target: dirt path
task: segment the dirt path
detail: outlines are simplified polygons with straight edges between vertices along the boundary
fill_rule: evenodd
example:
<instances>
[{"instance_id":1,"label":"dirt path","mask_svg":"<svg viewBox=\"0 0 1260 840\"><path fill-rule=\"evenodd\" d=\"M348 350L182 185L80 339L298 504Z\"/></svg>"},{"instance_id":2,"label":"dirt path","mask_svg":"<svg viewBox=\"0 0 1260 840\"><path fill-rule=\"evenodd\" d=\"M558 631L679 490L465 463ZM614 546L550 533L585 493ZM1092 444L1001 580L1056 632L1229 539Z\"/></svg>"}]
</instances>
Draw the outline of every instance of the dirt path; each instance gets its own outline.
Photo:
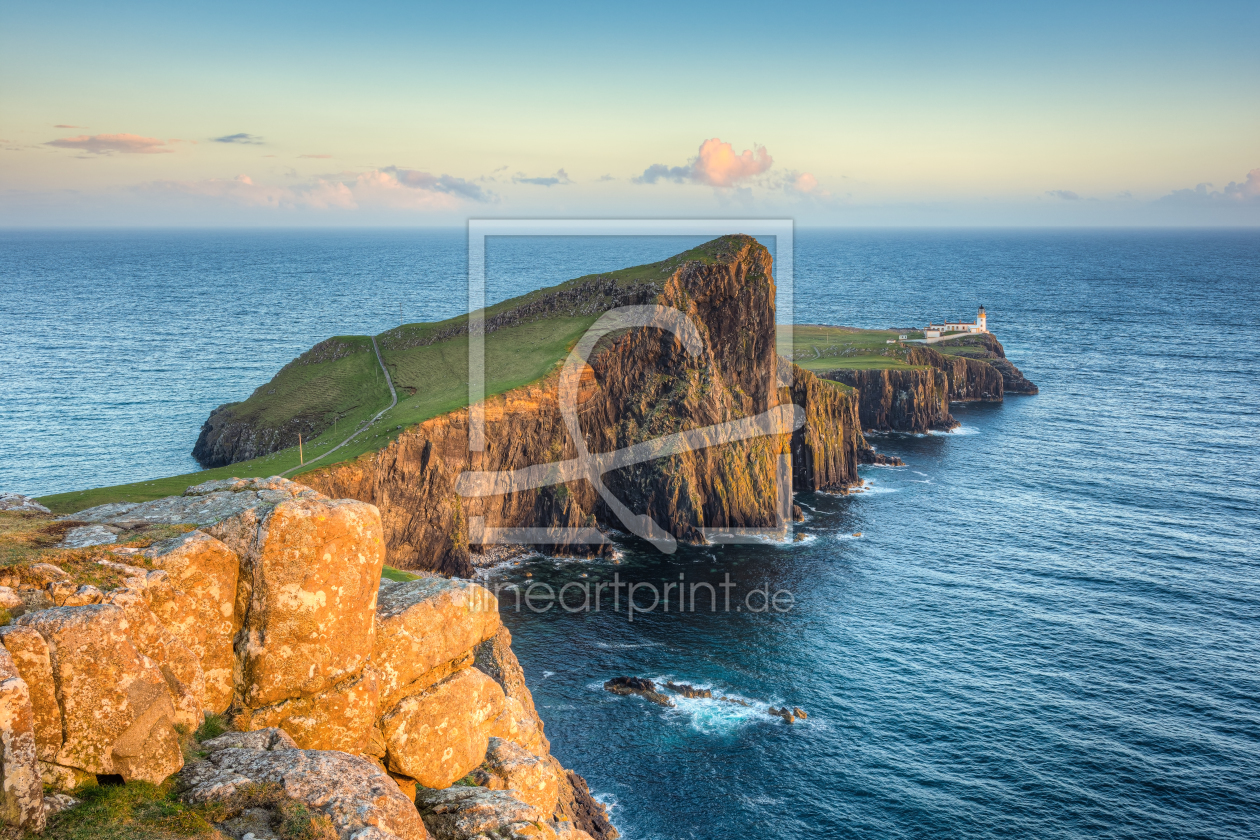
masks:
<instances>
[{"instance_id":1,"label":"dirt path","mask_svg":"<svg viewBox=\"0 0 1260 840\"><path fill-rule=\"evenodd\" d=\"M380 419L383 415L396 406L397 402L396 390L392 383L392 379L381 357L375 338L371 339L376 357L384 375L391 395L391 403L370 419L363 423L343 441L327 451L313 458L310 463L314 463L326 457L344 446ZM305 464L301 464L279 474L283 477L299 469L304 469Z\"/></svg>"}]
</instances>

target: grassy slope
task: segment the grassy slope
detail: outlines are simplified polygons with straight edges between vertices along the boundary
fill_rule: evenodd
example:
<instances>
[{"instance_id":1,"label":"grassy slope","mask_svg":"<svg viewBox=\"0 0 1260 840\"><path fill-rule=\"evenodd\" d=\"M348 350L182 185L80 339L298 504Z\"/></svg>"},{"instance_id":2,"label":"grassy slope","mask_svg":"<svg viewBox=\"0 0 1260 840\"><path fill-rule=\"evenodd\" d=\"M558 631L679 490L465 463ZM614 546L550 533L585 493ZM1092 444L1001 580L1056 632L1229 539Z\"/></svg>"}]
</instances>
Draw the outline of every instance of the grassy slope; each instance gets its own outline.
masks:
<instances>
[{"instance_id":1,"label":"grassy slope","mask_svg":"<svg viewBox=\"0 0 1260 840\"><path fill-rule=\"evenodd\" d=\"M388 391L367 337L342 336L335 340L355 345L359 352L321 364L290 364L237 408L238 416L255 417L274 425L294 416L338 417L337 425L303 444L307 460L340 443L358 424L389 404ZM460 335L426 346L390 349L390 338L416 338L462 323L466 315L442 322L401 326L378 336L383 358L398 390L399 404L337 453L332 460L314 462L312 470L385 448L405 428L467 405L467 335ZM558 363L597 316L555 316L496 330L486 335L486 394L490 397L543 378ZM140 502L183 493L188 486L213 479L277 475L299 465L298 449L293 447L258 458L218 468L128 484L50 495L39 500L56 513L70 513L109 502ZM710 264L723 257L723 240L715 240L660 262L582 277L487 307L487 319L599 277L612 279L624 287L650 280L662 283L686 260Z\"/></svg>"}]
</instances>

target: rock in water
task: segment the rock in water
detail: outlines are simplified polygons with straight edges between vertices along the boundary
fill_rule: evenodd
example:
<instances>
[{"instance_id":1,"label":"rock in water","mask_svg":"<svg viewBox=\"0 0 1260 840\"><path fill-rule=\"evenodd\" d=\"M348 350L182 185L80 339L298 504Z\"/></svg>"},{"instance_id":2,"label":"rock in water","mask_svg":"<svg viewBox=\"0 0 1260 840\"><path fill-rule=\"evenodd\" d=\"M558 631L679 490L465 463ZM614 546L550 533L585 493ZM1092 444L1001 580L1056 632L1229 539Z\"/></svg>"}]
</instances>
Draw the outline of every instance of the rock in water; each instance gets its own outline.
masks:
<instances>
[{"instance_id":1,"label":"rock in water","mask_svg":"<svg viewBox=\"0 0 1260 840\"><path fill-rule=\"evenodd\" d=\"M666 688L687 698L700 699L712 698L712 691L709 689L700 689L688 684L678 684L671 682L666 682Z\"/></svg>"},{"instance_id":2,"label":"rock in water","mask_svg":"<svg viewBox=\"0 0 1260 840\"><path fill-rule=\"evenodd\" d=\"M604 687L609 692L624 696L636 695L663 706L674 707L674 702L658 691L654 682L648 679L629 677L616 677L605 682Z\"/></svg>"}]
</instances>

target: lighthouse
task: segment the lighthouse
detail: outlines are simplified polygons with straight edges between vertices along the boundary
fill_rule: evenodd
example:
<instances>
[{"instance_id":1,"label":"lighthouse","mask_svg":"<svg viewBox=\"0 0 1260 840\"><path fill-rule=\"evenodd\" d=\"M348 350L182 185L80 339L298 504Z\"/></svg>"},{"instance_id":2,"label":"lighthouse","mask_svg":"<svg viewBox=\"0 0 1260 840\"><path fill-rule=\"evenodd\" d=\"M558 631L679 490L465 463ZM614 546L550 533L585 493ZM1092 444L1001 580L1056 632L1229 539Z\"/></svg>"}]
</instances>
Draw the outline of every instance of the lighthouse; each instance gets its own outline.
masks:
<instances>
[{"instance_id":1,"label":"lighthouse","mask_svg":"<svg viewBox=\"0 0 1260 840\"><path fill-rule=\"evenodd\" d=\"M987 332L987 318L985 308L982 304L979 307L976 323L979 332Z\"/></svg>"}]
</instances>

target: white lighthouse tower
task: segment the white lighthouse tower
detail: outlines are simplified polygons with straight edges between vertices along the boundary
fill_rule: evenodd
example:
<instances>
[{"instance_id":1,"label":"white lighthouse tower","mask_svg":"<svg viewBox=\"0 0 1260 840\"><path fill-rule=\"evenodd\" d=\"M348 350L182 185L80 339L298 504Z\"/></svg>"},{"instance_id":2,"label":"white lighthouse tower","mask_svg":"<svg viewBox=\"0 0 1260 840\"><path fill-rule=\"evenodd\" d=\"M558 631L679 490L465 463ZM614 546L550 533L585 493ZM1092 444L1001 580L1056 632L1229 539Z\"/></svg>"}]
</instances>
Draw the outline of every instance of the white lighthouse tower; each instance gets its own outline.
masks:
<instances>
[{"instance_id":1,"label":"white lighthouse tower","mask_svg":"<svg viewBox=\"0 0 1260 840\"><path fill-rule=\"evenodd\" d=\"M976 326L978 327L978 332L988 332L987 327L987 317L984 305L980 305L976 322Z\"/></svg>"}]
</instances>

